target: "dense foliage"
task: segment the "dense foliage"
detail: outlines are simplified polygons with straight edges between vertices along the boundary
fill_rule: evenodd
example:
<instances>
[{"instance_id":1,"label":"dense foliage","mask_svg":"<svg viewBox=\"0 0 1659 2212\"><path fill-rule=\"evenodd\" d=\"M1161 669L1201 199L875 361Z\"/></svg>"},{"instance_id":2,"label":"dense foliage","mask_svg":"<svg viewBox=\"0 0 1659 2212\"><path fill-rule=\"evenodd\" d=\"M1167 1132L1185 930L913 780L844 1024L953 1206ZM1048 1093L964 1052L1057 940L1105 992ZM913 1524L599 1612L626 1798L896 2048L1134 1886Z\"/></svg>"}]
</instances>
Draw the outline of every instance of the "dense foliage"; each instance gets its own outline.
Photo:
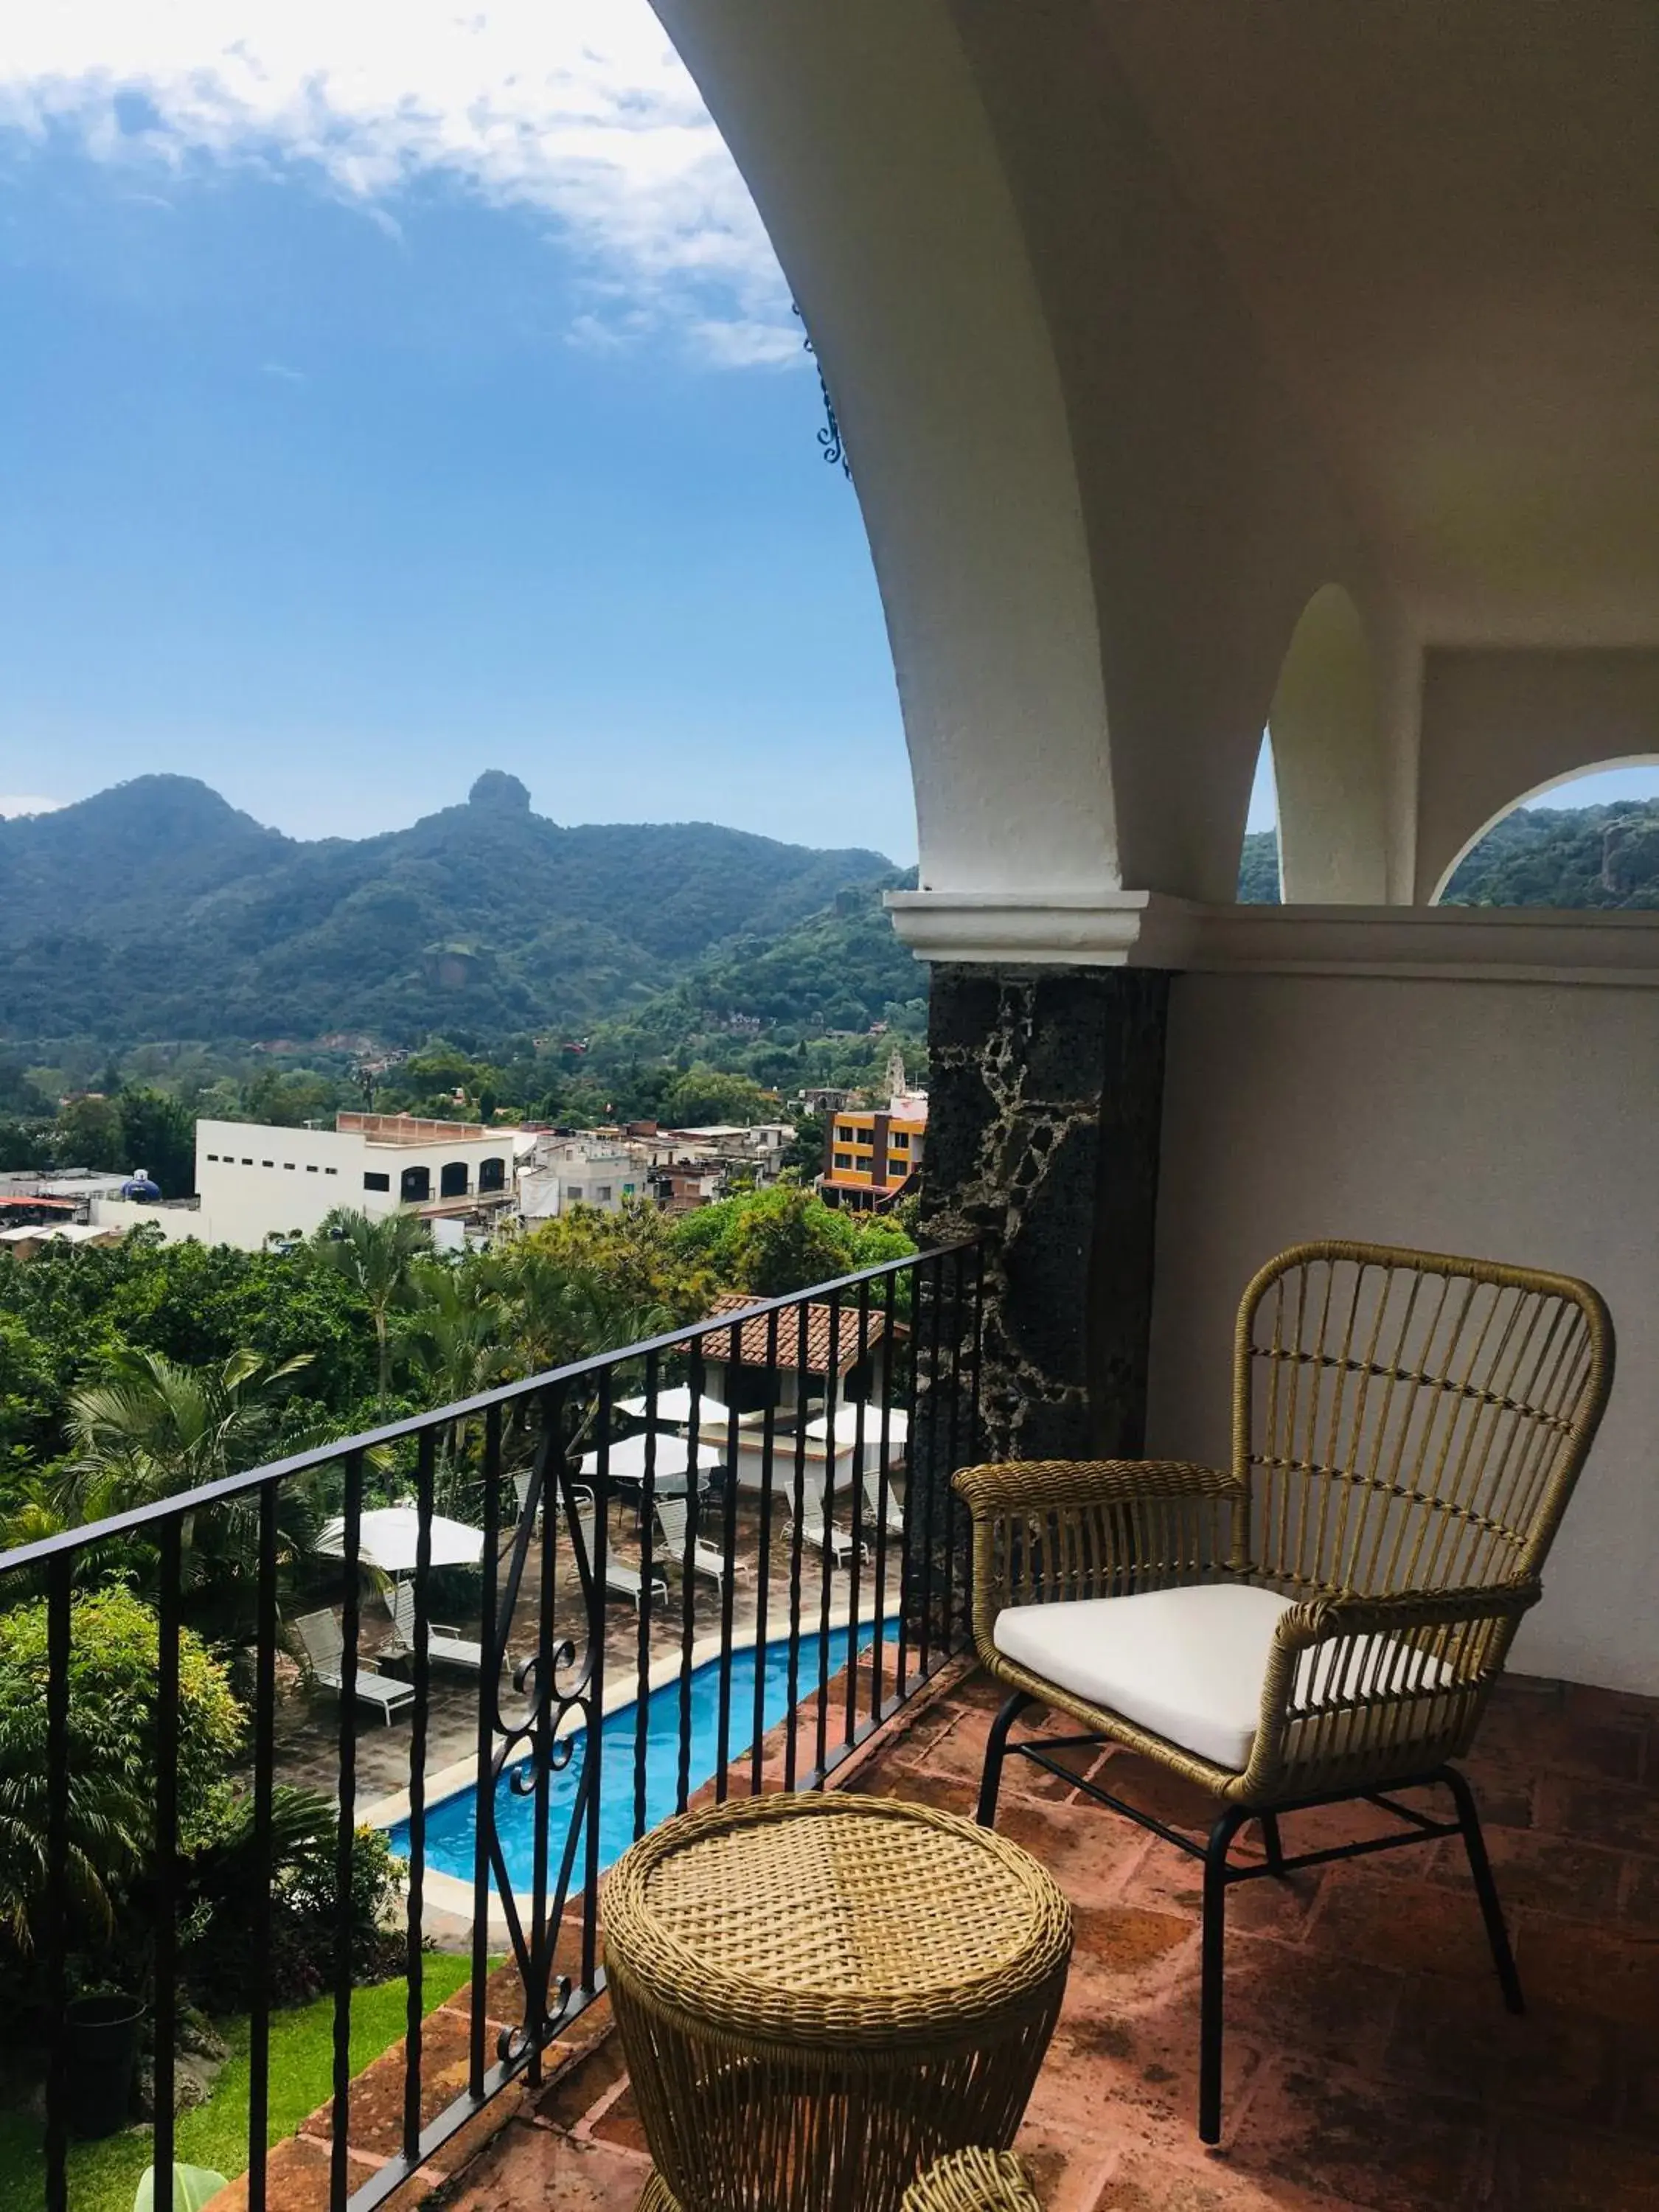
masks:
<instances>
[{"instance_id":1,"label":"dense foliage","mask_svg":"<svg viewBox=\"0 0 1659 2212\"><path fill-rule=\"evenodd\" d=\"M1444 896L1444 903L1493 907L1540 905L1559 908L1646 908L1659 907L1659 800L1572 809L1519 808L1496 824L1456 867Z\"/></svg>"},{"instance_id":2,"label":"dense foliage","mask_svg":"<svg viewBox=\"0 0 1659 2212\"><path fill-rule=\"evenodd\" d=\"M890 865L873 851L815 851L706 823L562 827L534 814L518 780L495 773L479 778L470 801L379 837L301 843L262 828L191 779L149 775L49 815L0 821L0 941L8 958L5 1028L14 1038L93 1036L128 1043L159 1037L269 1039L365 1030L407 1043L457 1019L481 1033L590 1021L647 997L711 949L746 934L773 937L824 905L845 885L884 878Z\"/></svg>"},{"instance_id":3,"label":"dense foliage","mask_svg":"<svg viewBox=\"0 0 1659 2212\"><path fill-rule=\"evenodd\" d=\"M1659 908L1659 799L1576 808L1519 807L1494 824L1457 866L1442 900L1446 904L1495 907L1545 906L1563 908ZM1277 832L1251 832L1243 841L1237 895L1240 902L1273 903L1279 900Z\"/></svg>"}]
</instances>

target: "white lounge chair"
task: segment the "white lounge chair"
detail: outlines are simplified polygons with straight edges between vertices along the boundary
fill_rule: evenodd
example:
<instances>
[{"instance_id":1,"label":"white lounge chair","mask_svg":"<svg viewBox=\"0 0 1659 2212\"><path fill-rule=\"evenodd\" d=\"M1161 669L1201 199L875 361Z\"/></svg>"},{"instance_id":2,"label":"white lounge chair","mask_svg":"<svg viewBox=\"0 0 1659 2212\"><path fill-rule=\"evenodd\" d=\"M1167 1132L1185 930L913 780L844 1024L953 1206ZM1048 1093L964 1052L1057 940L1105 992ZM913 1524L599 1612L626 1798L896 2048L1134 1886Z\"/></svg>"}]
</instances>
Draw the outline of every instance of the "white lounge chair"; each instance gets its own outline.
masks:
<instances>
[{"instance_id":1,"label":"white lounge chair","mask_svg":"<svg viewBox=\"0 0 1659 2212\"><path fill-rule=\"evenodd\" d=\"M869 1470L863 1476L863 1489L866 1504L865 1527L866 1533L872 1535L882 1525L883 1516L880 1474L878 1470ZM889 1538L902 1541L905 1534L905 1522L902 1504L889 1483L885 1504L884 1527Z\"/></svg>"},{"instance_id":2,"label":"white lounge chair","mask_svg":"<svg viewBox=\"0 0 1659 2212\"><path fill-rule=\"evenodd\" d=\"M533 1478L533 1470L526 1468L515 1470L512 1477L517 1501L517 1520L523 1521L529 1510L531 1486Z\"/></svg>"},{"instance_id":3,"label":"white lounge chair","mask_svg":"<svg viewBox=\"0 0 1659 2212\"><path fill-rule=\"evenodd\" d=\"M644 1582L639 1571L617 1561L607 1543L605 1564L605 1583L607 1594L624 1597L634 1604L637 1613L644 1609L645 1600ZM589 1561L593 1559L595 1546L595 1511L591 1499L586 1504L577 1504L577 1516ZM666 1598L666 1583L659 1563L653 1562L652 1576L652 1596Z\"/></svg>"},{"instance_id":4,"label":"white lounge chair","mask_svg":"<svg viewBox=\"0 0 1659 2212\"><path fill-rule=\"evenodd\" d=\"M344 1687L343 1671L343 1642L338 1622L331 1608L295 1618L293 1625L303 1647L314 1682L343 1695ZM415 1702L414 1686L380 1674L373 1660L358 1655L354 1685L356 1699L377 1708L389 1727L393 1713Z\"/></svg>"},{"instance_id":5,"label":"white lounge chair","mask_svg":"<svg viewBox=\"0 0 1659 2212\"><path fill-rule=\"evenodd\" d=\"M428 1659L481 1674L485 1662L481 1642L466 1637L453 1626L428 1622ZM414 1650L416 1620L415 1586L411 1581L399 1580L395 1583L391 1612L401 1644L409 1652Z\"/></svg>"},{"instance_id":6,"label":"white lounge chair","mask_svg":"<svg viewBox=\"0 0 1659 2212\"><path fill-rule=\"evenodd\" d=\"M822 1498L808 1498L804 1503L799 1522L803 1553L813 1552L830 1558L834 1569L846 1566L855 1549L853 1535L833 1522L826 1523L823 1511Z\"/></svg>"},{"instance_id":7,"label":"white lounge chair","mask_svg":"<svg viewBox=\"0 0 1659 2212\"><path fill-rule=\"evenodd\" d=\"M654 1508L656 1524L662 1541L664 1563L685 1567L688 1529L688 1506L684 1499L657 1500ZM702 1575L722 1589L728 1566L724 1553L694 1534L691 1540L690 1570L693 1575ZM733 1562L737 1573L745 1572L744 1566Z\"/></svg>"}]
</instances>

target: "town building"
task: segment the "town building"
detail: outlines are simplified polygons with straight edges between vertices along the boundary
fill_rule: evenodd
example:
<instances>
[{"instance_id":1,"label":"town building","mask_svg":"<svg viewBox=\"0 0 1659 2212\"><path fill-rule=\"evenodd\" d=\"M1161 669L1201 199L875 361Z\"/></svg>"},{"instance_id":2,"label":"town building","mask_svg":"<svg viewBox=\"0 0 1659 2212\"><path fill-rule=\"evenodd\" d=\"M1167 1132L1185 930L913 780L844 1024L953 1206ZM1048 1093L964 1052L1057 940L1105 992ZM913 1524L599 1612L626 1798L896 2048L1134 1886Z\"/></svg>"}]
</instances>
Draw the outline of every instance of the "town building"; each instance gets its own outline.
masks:
<instances>
[{"instance_id":1,"label":"town building","mask_svg":"<svg viewBox=\"0 0 1659 2212\"><path fill-rule=\"evenodd\" d=\"M94 1200L93 1218L101 1225L129 1227L152 1221L169 1241L190 1238L256 1251L283 1238L309 1236L337 1206L351 1208L376 1218L409 1210L428 1220L441 1245L464 1242L467 1231L510 1207L514 1200L516 1131L401 1115L341 1112L331 1130L204 1119L196 1122L196 1205L192 1207L147 1203L106 1194Z\"/></svg>"},{"instance_id":2,"label":"town building","mask_svg":"<svg viewBox=\"0 0 1659 2212\"><path fill-rule=\"evenodd\" d=\"M825 1202L854 1210L872 1210L890 1206L910 1186L922 1163L927 1119L927 1093L909 1086L901 1049L896 1045L889 1057L885 1080L886 1104L872 1108L843 1104L832 1116L825 1134L824 1164L818 1187Z\"/></svg>"},{"instance_id":3,"label":"town building","mask_svg":"<svg viewBox=\"0 0 1659 2212\"><path fill-rule=\"evenodd\" d=\"M580 1205L607 1212L617 1212L629 1201L648 1197L652 1152L647 1143L609 1131L597 1130L571 1133L538 1133L519 1178L518 1212L527 1225L558 1216Z\"/></svg>"}]
</instances>

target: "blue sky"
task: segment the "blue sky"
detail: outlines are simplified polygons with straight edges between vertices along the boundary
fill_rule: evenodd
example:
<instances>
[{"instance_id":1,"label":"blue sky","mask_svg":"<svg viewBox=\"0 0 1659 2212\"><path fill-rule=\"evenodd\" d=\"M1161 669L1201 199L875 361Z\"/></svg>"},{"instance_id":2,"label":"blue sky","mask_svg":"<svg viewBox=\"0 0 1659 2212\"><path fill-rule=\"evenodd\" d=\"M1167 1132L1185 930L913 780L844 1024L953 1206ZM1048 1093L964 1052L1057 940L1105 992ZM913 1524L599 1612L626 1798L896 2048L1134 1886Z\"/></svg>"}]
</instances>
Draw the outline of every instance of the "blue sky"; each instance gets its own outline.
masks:
<instances>
[{"instance_id":1,"label":"blue sky","mask_svg":"<svg viewBox=\"0 0 1659 2212\"><path fill-rule=\"evenodd\" d=\"M558 820L714 818L787 838L915 854L913 805L882 614L852 488L819 454L820 395L781 275L744 185L645 0L53 0L0 22L0 808L69 800L148 769L196 774L258 817L298 835L368 834L456 800L483 767L511 768ZM1654 769L1546 804L1659 789ZM1252 793L1251 828L1275 818L1269 769Z\"/></svg>"},{"instance_id":2,"label":"blue sky","mask_svg":"<svg viewBox=\"0 0 1659 2212\"><path fill-rule=\"evenodd\" d=\"M254 815L297 834L365 834L458 799L483 767L514 769L556 819L714 818L814 844L860 843L912 859L915 829L890 654L854 492L817 449L822 402L781 279L736 172L643 0L516 0L470 15L411 0L398 16L345 0L179 0L167 10L71 0L0 33L0 795L69 799L150 769L198 775Z\"/></svg>"}]
</instances>

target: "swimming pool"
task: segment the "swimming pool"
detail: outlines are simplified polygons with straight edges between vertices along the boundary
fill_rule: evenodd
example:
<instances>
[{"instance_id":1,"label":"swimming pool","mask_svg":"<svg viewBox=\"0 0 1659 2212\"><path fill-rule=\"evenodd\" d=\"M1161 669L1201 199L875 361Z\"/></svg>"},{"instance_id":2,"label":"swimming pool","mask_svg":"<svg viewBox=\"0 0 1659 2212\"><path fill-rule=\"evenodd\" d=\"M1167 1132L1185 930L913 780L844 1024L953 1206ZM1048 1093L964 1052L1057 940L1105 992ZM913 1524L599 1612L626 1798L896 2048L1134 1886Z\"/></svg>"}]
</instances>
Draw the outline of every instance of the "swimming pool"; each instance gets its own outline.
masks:
<instances>
[{"instance_id":1,"label":"swimming pool","mask_svg":"<svg viewBox=\"0 0 1659 2212\"><path fill-rule=\"evenodd\" d=\"M635 1701L607 1714L601 1726L599 1863L601 1871L613 1864L634 1839ZM647 1828L673 1814L678 1797L680 1686L678 1676L653 1692L648 1701L645 1812ZM425 1825L427 1867L469 1881L473 1876L477 1826L475 1790L470 1786L428 1807ZM534 1795L513 1792L508 1769L498 1779L495 1793L495 1825L512 1887L523 1893L533 1887ZM691 1674L690 1791L693 1793L716 1771L720 1691L720 1661L714 1658ZM570 1764L549 1778L549 1881L554 1880L580 1786L586 1750L585 1729L575 1731ZM730 1759L734 1765L751 1747L757 1651L752 1647L733 1653L731 1662ZM789 1711L787 1638L765 1645L763 1689L764 1729L775 1726ZM805 1698L817 1686L823 1637L815 1631L799 1638L798 1698ZM844 1626L829 1632L828 1671L832 1679L847 1662L850 1631ZM388 1830L391 1849L402 1858L410 1856L410 1824L405 1819ZM873 1639L873 1625L860 1631L860 1651L868 1650ZM580 1887L584 1869L579 1844L574 1881ZM896 1623L887 1627L886 1641L896 1642Z\"/></svg>"}]
</instances>

